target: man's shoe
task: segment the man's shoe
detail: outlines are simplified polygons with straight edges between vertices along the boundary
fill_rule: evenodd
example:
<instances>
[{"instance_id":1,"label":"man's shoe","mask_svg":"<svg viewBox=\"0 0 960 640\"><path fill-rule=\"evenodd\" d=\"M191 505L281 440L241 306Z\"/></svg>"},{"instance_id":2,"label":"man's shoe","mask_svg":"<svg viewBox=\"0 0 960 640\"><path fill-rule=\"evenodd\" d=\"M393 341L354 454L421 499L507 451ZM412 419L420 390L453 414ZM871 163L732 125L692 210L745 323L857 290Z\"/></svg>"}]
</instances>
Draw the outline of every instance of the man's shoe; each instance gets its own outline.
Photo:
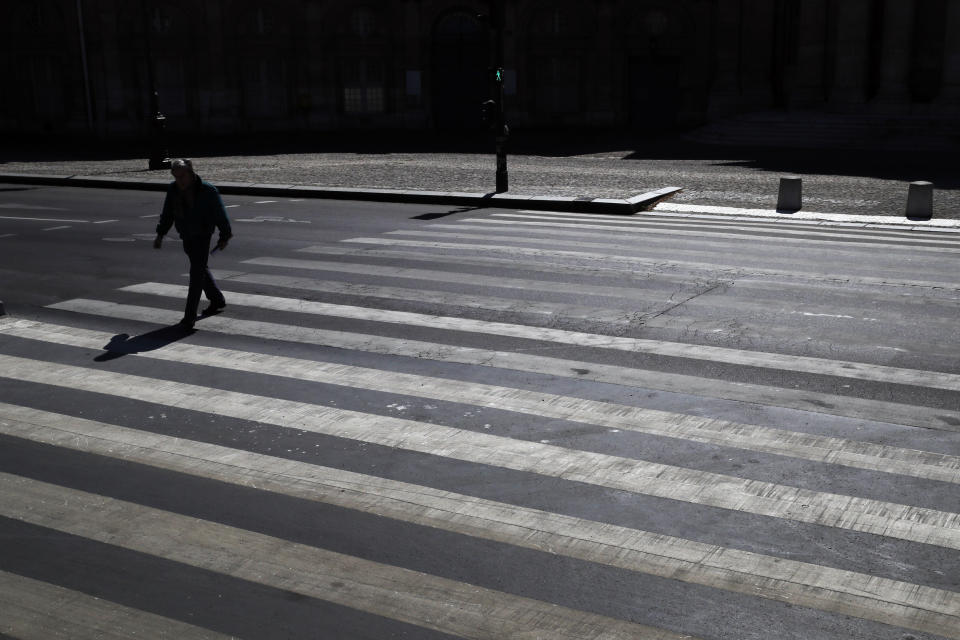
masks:
<instances>
[{"instance_id":1,"label":"man's shoe","mask_svg":"<svg viewBox=\"0 0 960 640\"><path fill-rule=\"evenodd\" d=\"M194 329L195 323L195 318L185 317L179 321L178 326L185 330L190 330Z\"/></svg>"},{"instance_id":2,"label":"man's shoe","mask_svg":"<svg viewBox=\"0 0 960 640\"><path fill-rule=\"evenodd\" d=\"M202 315L207 316L216 314L220 312L225 308L226 304L225 300L217 303L212 302L203 310Z\"/></svg>"}]
</instances>

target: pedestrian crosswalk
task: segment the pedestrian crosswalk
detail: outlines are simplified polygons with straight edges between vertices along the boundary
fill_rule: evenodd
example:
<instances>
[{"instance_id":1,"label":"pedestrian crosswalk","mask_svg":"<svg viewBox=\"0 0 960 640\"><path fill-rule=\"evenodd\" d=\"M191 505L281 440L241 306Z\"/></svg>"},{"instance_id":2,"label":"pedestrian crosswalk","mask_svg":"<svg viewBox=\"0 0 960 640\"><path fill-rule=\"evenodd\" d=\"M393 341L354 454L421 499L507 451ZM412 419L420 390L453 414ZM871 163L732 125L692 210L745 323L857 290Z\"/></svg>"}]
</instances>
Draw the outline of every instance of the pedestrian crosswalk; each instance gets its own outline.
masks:
<instances>
[{"instance_id":1,"label":"pedestrian crosswalk","mask_svg":"<svg viewBox=\"0 0 960 640\"><path fill-rule=\"evenodd\" d=\"M66 298L30 318L0 317L0 635L16 638L276 638L960 638L960 369L956 368L960 238L923 233L656 216L632 218L539 212L492 212L328 243L306 242L295 251L234 261L217 273L229 304L226 313L201 319L194 335L173 332L187 290L183 279L132 283L97 298ZM929 333L903 324L921 316Z\"/></svg>"}]
</instances>

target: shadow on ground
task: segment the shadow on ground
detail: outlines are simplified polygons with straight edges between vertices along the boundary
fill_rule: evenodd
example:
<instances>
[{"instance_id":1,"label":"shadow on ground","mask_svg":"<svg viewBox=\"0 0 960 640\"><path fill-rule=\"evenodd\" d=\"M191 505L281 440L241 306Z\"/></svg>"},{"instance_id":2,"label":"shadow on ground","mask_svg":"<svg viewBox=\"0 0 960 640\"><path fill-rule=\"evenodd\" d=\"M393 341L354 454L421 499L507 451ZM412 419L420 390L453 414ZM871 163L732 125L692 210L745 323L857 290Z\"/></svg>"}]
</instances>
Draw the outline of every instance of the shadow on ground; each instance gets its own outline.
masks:
<instances>
[{"instance_id":1,"label":"shadow on ground","mask_svg":"<svg viewBox=\"0 0 960 640\"><path fill-rule=\"evenodd\" d=\"M132 337L125 333L115 335L104 348L104 352L93 359L98 362L104 362L120 358L127 355L151 351L161 348L188 336L192 332L177 325L173 325Z\"/></svg>"}]
</instances>

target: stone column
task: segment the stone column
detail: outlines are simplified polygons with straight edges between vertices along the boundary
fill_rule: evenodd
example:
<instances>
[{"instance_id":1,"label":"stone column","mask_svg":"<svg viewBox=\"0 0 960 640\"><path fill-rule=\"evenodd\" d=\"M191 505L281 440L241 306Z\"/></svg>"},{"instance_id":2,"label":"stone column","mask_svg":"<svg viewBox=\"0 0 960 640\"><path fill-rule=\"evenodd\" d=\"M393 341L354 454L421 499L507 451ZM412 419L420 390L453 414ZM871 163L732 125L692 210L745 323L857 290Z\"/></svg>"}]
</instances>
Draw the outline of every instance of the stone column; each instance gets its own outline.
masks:
<instances>
[{"instance_id":1,"label":"stone column","mask_svg":"<svg viewBox=\"0 0 960 640\"><path fill-rule=\"evenodd\" d=\"M915 4L914 0L885 0L884 5L882 42L880 60L880 81L878 93L874 102L874 107L883 112L903 113L909 111L911 98L909 84L912 38Z\"/></svg>"},{"instance_id":2,"label":"stone column","mask_svg":"<svg viewBox=\"0 0 960 640\"><path fill-rule=\"evenodd\" d=\"M869 54L869 0L842 0L836 4L836 58L834 62L834 76L830 94L830 106L841 111L855 111L864 104Z\"/></svg>"},{"instance_id":3,"label":"stone column","mask_svg":"<svg viewBox=\"0 0 960 640\"><path fill-rule=\"evenodd\" d=\"M615 83L612 79L623 77L623 55L617 55L614 47L622 45L615 33L616 18L614 8L609 0L602 0L594 3L594 13L596 42L583 62L598 71L594 73L586 73L584 82L587 95L588 108L592 122L606 124L625 124L624 114L618 113L617 105L625 105L620 95L615 95L614 90L621 89L622 83ZM506 66L510 68L515 58L508 55Z\"/></svg>"},{"instance_id":4,"label":"stone column","mask_svg":"<svg viewBox=\"0 0 960 640\"><path fill-rule=\"evenodd\" d=\"M204 12L203 29L204 31L199 58L196 62L200 76L197 82L197 103L195 107L199 113L201 125L205 131L221 131L226 129L227 124L224 120L227 81L222 71L226 65L226 48L223 16L221 2L206 2L200 12Z\"/></svg>"},{"instance_id":5,"label":"stone column","mask_svg":"<svg viewBox=\"0 0 960 640\"><path fill-rule=\"evenodd\" d=\"M752 110L768 109L773 103L773 86L771 80L773 69L772 51L773 47L774 15L774 4L768 0L744 0L741 21L743 33L741 45L741 68L740 73L742 94L741 98L745 106Z\"/></svg>"},{"instance_id":6,"label":"stone column","mask_svg":"<svg viewBox=\"0 0 960 640\"><path fill-rule=\"evenodd\" d=\"M798 108L820 107L825 102L826 90L824 84L824 70L827 36L827 7L826 0L804 0L800 5L800 12L798 30L797 57L794 84L790 93L790 106Z\"/></svg>"},{"instance_id":7,"label":"stone column","mask_svg":"<svg viewBox=\"0 0 960 640\"><path fill-rule=\"evenodd\" d=\"M402 53L402 62L397 66L403 69L403 81L402 102L398 100L398 110L400 119L405 127L414 128L424 125L423 103L424 62L420 44L427 41L430 35L421 33L420 10L420 3L406 0L400 5L403 14Z\"/></svg>"},{"instance_id":8,"label":"stone column","mask_svg":"<svg viewBox=\"0 0 960 640\"><path fill-rule=\"evenodd\" d=\"M950 114L960 117L960 38L956 34L960 33L960 1L950 0L947 4L946 38L945 39L942 83L941 90L935 104L938 109Z\"/></svg>"},{"instance_id":9,"label":"stone column","mask_svg":"<svg viewBox=\"0 0 960 640\"><path fill-rule=\"evenodd\" d=\"M100 35L102 46L94 56L94 60L99 59L100 72L95 88L98 133L102 137L120 132L139 134L146 130L149 88L143 78L139 79L139 84L134 84L141 71L137 64L142 60L146 65L145 57L141 59L141 51L121 50L119 23L126 14L130 25L141 16L132 6L121 8L119 1L102 4L98 20L102 30ZM87 13L92 22L94 13L92 5Z\"/></svg>"},{"instance_id":10,"label":"stone column","mask_svg":"<svg viewBox=\"0 0 960 640\"><path fill-rule=\"evenodd\" d=\"M707 110L709 102L710 74L709 68L701 62L711 55L711 49L707 45L710 41L712 26L712 3L708 0L697 0L683 14L684 34L682 38L688 49L681 57L682 67L680 87L682 99L677 118L677 124L684 128L702 125L707 121Z\"/></svg>"},{"instance_id":11,"label":"stone column","mask_svg":"<svg viewBox=\"0 0 960 640\"><path fill-rule=\"evenodd\" d=\"M716 4L715 40L716 44L714 80L709 99L709 116L713 118L722 117L737 112L740 106L740 46L741 0L718 0Z\"/></svg>"}]
</instances>

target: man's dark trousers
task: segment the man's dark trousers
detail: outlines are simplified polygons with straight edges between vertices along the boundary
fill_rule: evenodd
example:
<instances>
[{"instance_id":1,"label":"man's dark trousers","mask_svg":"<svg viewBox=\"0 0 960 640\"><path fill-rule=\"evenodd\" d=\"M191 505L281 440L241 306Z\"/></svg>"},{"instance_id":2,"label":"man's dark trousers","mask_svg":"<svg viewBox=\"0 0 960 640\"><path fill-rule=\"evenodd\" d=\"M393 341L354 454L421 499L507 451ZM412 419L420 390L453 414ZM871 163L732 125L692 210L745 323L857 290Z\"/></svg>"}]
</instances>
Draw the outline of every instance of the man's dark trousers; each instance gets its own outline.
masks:
<instances>
[{"instance_id":1,"label":"man's dark trousers","mask_svg":"<svg viewBox=\"0 0 960 640\"><path fill-rule=\"evenodd\" d=\"M201 236L186 236L182 237L184 250L188 257L190 264L189 285L184 317L194 319L197 315L201 292L215 305L222 305L224 297L217 285L208 267L209 250L212 234Z\"/></svg>"}]
</instances>

